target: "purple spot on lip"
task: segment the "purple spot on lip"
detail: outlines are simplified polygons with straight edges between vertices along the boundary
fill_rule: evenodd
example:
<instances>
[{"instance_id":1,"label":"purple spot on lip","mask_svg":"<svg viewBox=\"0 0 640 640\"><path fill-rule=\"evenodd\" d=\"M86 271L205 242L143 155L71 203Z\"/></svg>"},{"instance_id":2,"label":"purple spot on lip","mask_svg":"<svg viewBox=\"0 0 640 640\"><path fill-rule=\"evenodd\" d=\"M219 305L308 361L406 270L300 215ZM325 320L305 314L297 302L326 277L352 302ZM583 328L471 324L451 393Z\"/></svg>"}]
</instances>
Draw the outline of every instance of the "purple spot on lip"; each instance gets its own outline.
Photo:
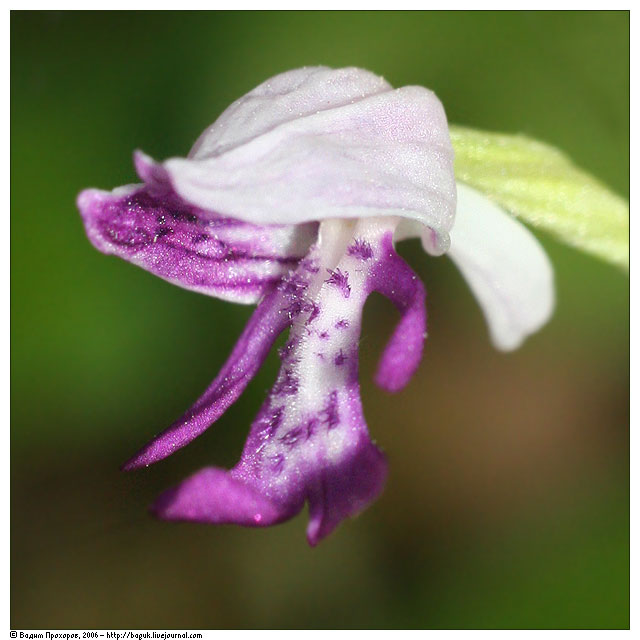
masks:
<instances>
[{"instance_id":1,"label":"purple spot on lip","mask_svg":"<svg viewBox=\"0 0 640 640\"><path fill-rule=\"evenodd\" d=\"M287 432L287 433L278 439L281 443L290 448L294 448L299 439L302 434L303 429L301 427L297 427Z\"/></svg>"},{"instance_id":2,"label":"purple spot on lip","mask_svg":"<svg viewBox=\"0 0 640 640\"><path fill-rule=\"evenodd\" d=\"M297 277L294 275L283 279L281 287L283 292L284 293L293 297L302 296L304 291L308 288L308 283L303 278Z\"/></svg>"},{"instance_id":3,"label":"purple spot on lip","mask_svg":"<svg viewBox=\"0 0 640 640\"><path fill-rule=\"evenodd\" d=\"M279 288L288 299L290 304L282 309L288 314L291 320L303 313L310 313L309 317L306 322L306 325L314 321L320 311L318 305L313 301L305 297L305 292L308 287L308 282L302 278L294 276L284 279L281 283Z\"/></svg>"},{"instance_id":4,"label":"purple spot on lip","mask_svg":"<svg viewBox=\"0 0 640 640\"><path fill-rule=\"evenodd\" d=\"M335 390L330 393L326 407L322 411L323 417L323 421L327 426L330 431L337 426L340 422L337 406L338 402L337 393Z\"/></svg>"},{"instance_id":5,"label":"purple spot on lip","mask_svg":"<svg viewBox=\"0 0 640 640\"><path fill-rule=\"evenodd\" d=\"M298 341L296 338L292 338L282 347L278 350L278 354L281 360L283 361L290 357L298 343Z\"/></svg>"},{"instance_id":6,"label":"purple spot on lip","mask_svg":"<svg viewBox=\"0 0 640 640\"><path fill-rule=\"evenodd\" d=\"M362 260L368 260L373 257L373 253L372 249L370 245L366 240L356 239L353 244L349 246L347 251L348 255L356 257Z\"/></svg>"},{"instance_id":7,"label":"purple spot on lip","mask_svg":"<svg viewBox=\"0 0 640 640\"><path fill-rule=\"evenodd\" d=\"M109 223L101 225L103 232L113 244L119 246L137 250L142 249L149 245L153 240L145 228L137 226L133 229L123 225L119 225L115 223Z\"/></svg>"},{"instance_id":8,"label":"purple spot on lip","mask_svg":"<svg viewBox=\"0 0 640 640\"><path fill-rule=\"evenodd\" d=\"M308 439L313 436L317 427L318 423L318 419L316 418L312 418L308 421L306 431L306 438Z\"/></svg>"},{"instance_id":9,"label":"purple spot on lip","mask_svg":"<svg viewBox=\"0 0 640 640\"><path fill-rule=\"evenodd\" d=\"M273 389L273 393L279 395L293 395L297 393L299 383L297 379L290 369L284 369L279 379Z\"/></svg>"},{"instance_id":10,"label":"purple spot on lip","mask_svg":"<svg viewBox=\"0 0 640 640\"><path fill-rule=\"evenodd\" d=\"M174 233L174 229L167 227L160 227L155 230L155 234L154 241L158 239Z\"/></svg>"},{"instance_id":11,"label":"purple spot on lip","mask_svg":"<svg viewBox=\"0 0 640 640\"><path fill-rule=\"evenodd\" d=\"M325 282L332 285L336 286L341 291L344 298L350 298L351 287L348 283L348 278L349 274L346 272L342 272L340 269L336 268L336 270L327 269L330 276Z\"/></svg>"},{"instance_id":12,"label":"purple spot on lip","mask_svg":"<svg viewBox=\"0 0 640 640\"><path fill-rule=\"evenodd\" d=\"M323 340L329 339L330 335L328 331L324 331L320 333L319 334L319 338Z\"/></svg>"},{"instance_id":13,"label":"purple spot on lip","mask_svg":"<svg viewBox=\"0 0 640 640\"><path fill-rule=\"evenodd\" d=\"M301 298L298 298L293 300L289 306L284 309L288 314L291 319L295 318L303 313L311 312L312 314L315 309L315 305Z\"/></svg>"},{"instance_id":14,"label":"purple spot on lip","mask_svg":"<svg viewBox=\"0 0 640 640\"><path fill-rule=\"evenodd\" d=\"M350 324L348 319L341 319L335 323L335 328L338 329L344 329L348 328Z\"/></svg>"},{"instance_id":15,"label":"purple spot on lip","mask_svg":"<svg viewBox=\"0 0 640 640\"><path fill-rule=\"evenodd\" d=\"M347 361L347 357L343 352L341 348L340 350L336 355L334 359L334 364L338 366L344 365L343 364Z\"/></svg>"},{"instance_id":16,"label":"purple spot on lip","mask_svg":"<svg viewBox=\"0 0 640 640\"><path fill-rule=\"evenodd\" d=\"M270 466L272 471L276 473L281 473L284 465L284 455L280 453L276 455L269 458L271 462Z\"/></svg>"},{"instance_id":17,"label":"purple spot on lip","mask_svg":"<svg viewBox=\"0 0 640 640\"><path fill-rule=\"evenodd\" d=\"M269 438L273 436L276 432L282 420L283 415L284 411L284 407L279 407L272 411L266 418L264 422L264 429L263 434L265 438Z\"/></svg>"},{"instance_id":18,"label":"purple spot on lip","mask_svg":"<svg viewBox=\"0 0 640 640\"><path fill-rule=\"evenodd\" d=\"M316 319L320 312L320 307L314 302L311 303L311 312L306 324L310 324L311 323Z\"/></svg>"}]
</instances>

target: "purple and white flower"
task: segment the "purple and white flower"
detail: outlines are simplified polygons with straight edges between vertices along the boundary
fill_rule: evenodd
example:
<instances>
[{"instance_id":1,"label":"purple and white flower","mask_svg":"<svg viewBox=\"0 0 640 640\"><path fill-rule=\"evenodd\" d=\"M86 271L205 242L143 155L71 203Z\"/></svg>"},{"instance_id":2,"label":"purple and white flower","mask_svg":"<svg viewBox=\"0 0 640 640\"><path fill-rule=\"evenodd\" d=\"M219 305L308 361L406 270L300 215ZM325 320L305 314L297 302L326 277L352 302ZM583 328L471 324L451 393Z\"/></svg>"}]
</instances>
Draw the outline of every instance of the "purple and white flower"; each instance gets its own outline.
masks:
<instances>
[{"instance_id":1,"label":"purple and white flower","mask_svg":"<svg viewBox=\"0 0 640 640\"><path fill-rule=\"evenodd\" d=\"M531 233L482 194L454 180L453 153L443 105L431 91L421 87L392 88L384 79L364 70L317 67L294 70L272 78L232 104L199 138L188 157L157 163L142 153L135 153L135 166L143 183L106 192L92 189L80 193L78 204L91 242L103 253L114 254L182 287L236 302L258 305L222 370L194 406L124 465L127 470L143 467L167 457L206 430L240 396L280 334L289 328L278 379L252 425L239 462L233 469L205 468L159 497L152 510L163 519L265 526L291 519L309 501L308 541L315 545L346 517L355 515L381 493L387 472L385 457L369 437L358 390L358 350L363 304L374 290L393 300L401 318L383 353L375 378L379 387L396 392L405 386L420 363L426 331L425 289L421 281L394 249L394 242L418 235L428 254L448 254L459 267L483 309L496 347L513 349L546 322L553 308L553 276L547 257Z\"/></svg>"}]
</instances>

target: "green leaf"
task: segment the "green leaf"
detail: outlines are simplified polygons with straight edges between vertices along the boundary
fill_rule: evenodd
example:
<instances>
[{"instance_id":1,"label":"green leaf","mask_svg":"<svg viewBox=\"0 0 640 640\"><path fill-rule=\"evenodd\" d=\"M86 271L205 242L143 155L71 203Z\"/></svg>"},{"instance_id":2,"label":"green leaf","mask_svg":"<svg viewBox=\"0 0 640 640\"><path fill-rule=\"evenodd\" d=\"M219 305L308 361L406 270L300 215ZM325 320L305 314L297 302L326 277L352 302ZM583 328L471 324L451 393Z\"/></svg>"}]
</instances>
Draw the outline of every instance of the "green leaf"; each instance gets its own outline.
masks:
<instances>
[{"instance_id":1,"label":"green leaf","mask_svg":"<svg viewBox=\"0 0 640 640\"><path fill-rule=\"evenodd\" d=\"M574 166L567 156L557 149L521 135L498 134L451 125L450 132L455 154L455 178L482 192L516 216L535 227L548 231L575 248L588 252L628 270L629 262L629 207L627 201L614 194L596 179Z\"/></svg>"}]
</instances>

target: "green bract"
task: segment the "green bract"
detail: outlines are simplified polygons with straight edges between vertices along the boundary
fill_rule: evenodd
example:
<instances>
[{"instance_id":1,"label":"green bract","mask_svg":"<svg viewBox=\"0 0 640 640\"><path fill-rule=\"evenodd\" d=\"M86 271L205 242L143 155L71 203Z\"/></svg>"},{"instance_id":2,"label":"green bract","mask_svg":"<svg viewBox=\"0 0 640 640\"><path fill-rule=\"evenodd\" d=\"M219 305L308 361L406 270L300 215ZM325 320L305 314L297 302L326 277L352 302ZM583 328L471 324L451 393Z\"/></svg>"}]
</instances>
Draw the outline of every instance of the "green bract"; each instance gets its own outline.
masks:
<instances>
[{"instance_id":1,"label":"green bract","mask_svg":"<svg viewBox=\"0 0 640 640\"><path fill-rule=\"evenodd\" d=\"M565 154L554 148L521 135L507 135L451 126L450 132L455 154L455 178L484 193L516 216L536 227L549 231L566 243L627 269L629 264L629 207L626 201L613 193L593 177L575 167Z\"/></svg>"}]
</instances>

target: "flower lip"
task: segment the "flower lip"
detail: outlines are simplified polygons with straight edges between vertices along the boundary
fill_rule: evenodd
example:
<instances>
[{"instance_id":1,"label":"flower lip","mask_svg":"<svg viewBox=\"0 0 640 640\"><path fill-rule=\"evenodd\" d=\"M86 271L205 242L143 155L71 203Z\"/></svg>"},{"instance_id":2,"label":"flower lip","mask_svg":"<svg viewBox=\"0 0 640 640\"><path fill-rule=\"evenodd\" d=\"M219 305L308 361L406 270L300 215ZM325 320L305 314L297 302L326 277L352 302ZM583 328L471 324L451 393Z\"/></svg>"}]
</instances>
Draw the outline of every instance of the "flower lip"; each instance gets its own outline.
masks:
<instances>
[{"instance_id":1,"label":"flower lip","mask_svg":"<svg viewBox=\"0 0 640 640\"><path fill-rule=\"evenodd\" d=\"M381 361L388 372L380 382L388 390L397 390L407 382L420 358L425 334L424 289L413 272L395 252L390 239L397 220L387 219L379 221L325 222L309 258L323 266L311 269L304 263L279 285L278 294L268 305L274 312L280 304L280 321L289 318L292 328L288 344L281 350L282 367L271 392L251 428L240 461L230 472L212 468L202 470L174 489L162 495L153 512L163 519L218 523L233 523L245 526L266 526L293 517L309 501L308 543L315 545L346 518L357 514L382 492L387 471L386 457L369 438L359 395L358 370L358 347L362 309L369 293L377 290L390 297L404 315ZM153 461L147 454L163 450L167 455L187 442L179 439L185 433L189 440L202 431L184 425L159 437L129 468ZM264 301L249 324L261 328L265 336L279 333L280 325L269 328L269 322L278 322L278 313L264 315ZM224 367L215 384L234 384L233 368ZM217 412L217 398L203 398L193 414L208 404ZM337 264L323 260L340 246ZM255 349L246 349L248 358L254 357Z\"/></svg>"}]
</instances>

